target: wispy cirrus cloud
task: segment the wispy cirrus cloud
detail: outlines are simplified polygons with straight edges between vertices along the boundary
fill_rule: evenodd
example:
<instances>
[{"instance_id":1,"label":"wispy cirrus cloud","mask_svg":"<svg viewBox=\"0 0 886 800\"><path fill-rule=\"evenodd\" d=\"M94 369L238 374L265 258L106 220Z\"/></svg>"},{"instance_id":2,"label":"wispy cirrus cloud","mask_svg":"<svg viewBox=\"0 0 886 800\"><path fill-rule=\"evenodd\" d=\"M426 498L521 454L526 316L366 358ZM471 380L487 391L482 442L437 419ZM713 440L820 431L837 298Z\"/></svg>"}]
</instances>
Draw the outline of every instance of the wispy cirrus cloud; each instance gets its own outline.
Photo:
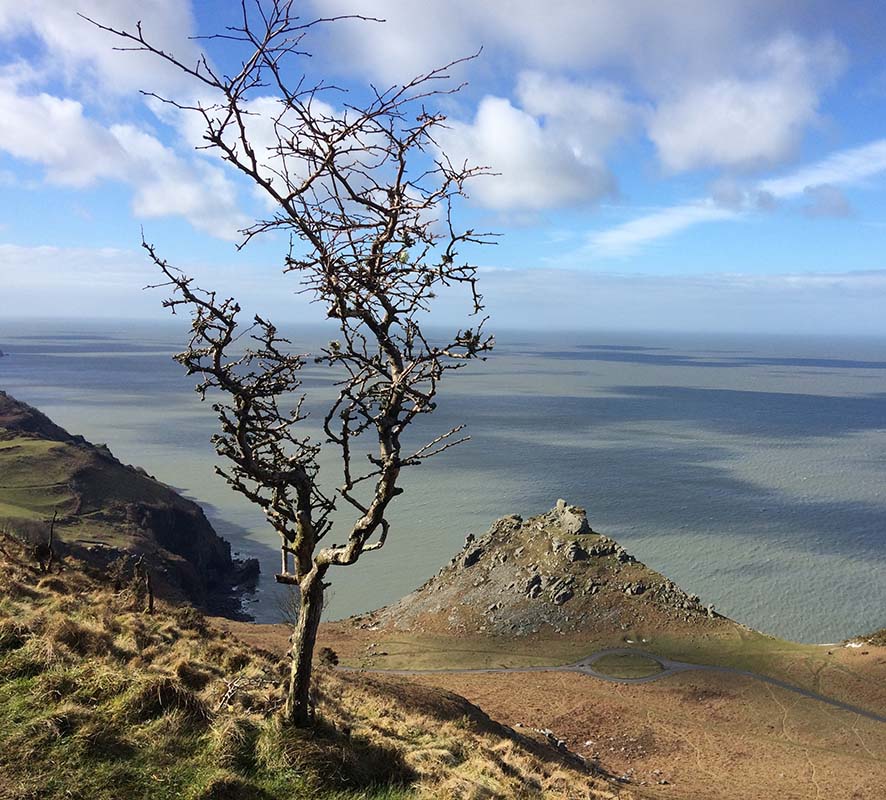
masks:
<instances>
[{"instance_id":1,"label":"wispy cirrus cloud","mask_svg":"<svg viewBox=\"0 0 886 800\"><path fill-rule=\"evenodd\" d=\"M806 165L779 177L765 179L746 189L733 181L719 182L712 187L712 197L664 208L605 230L590 233L583 253L604 257L629 255L645 245L704 223L742 219L753 211L772 210L779 200L802 198L807 201L801 210L809 217L847 217L853 212L848 200L839 187L855 186L886 171L886 139L880 139L858 147L838 151L819 161Z\"/></svg>"},{"instance_id":2,"label":"wispy cirrus cloud","mask_svg":"<svg viewBox=\"0 0 886 800\"><path fill-rule=\"evenodd\" d=\"M886 171L886 139L880 139L862 146L839 151L818 162L806 166L780 177L762 181L757 187L762 191L766 191L777 197L785 198L802 195L809 187L828 185L852 185Z\"/></svg>"},{"instance_id":3,"label":"wispy cirrus cloud","mask_svg":"<svg viewBox=\"0 0 886 800\"><path fill-rule=\"evenodd\" d=\"M663 209L591 235L584 250L596 254L613 256L629 254L644 245L659 239L673 235L701 223L736 219L740 216L740 212L721 206L709 200L700 200Z\"/></svg>"}]
</instances>

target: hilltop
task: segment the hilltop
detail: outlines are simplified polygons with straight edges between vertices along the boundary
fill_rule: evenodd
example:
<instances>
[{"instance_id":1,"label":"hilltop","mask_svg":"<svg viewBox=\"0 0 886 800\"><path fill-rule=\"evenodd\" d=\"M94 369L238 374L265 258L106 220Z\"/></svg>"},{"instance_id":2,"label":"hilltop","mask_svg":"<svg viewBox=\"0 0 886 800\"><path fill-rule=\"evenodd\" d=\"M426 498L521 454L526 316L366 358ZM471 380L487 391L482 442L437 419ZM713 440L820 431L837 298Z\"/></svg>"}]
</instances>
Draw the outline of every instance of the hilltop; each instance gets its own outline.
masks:
<instances>
[{"instance_id":1,"label":"hilltop","mask_svg":"<svg viewBox=\"0 0 886 800\"><path fill-rule=\"evenodd\" d=\"M735 627L735 623L721 616L663 576L638 561L615 540L591 530L585 510L560 500L551 511L525 520L517 514L498 519L483 537L467 536L463 550L423 586L396 603L364 619L372 627L421 633L483 633L490 637L522 638L580 634L596 636L640 629L701 632L713 632Z\"/></svg>"},{"instance_id":2,"label":"hilltop","mask_svg":"<svg viewBox=\"0 0 886 800\"><path fill-rule=\"evenodd\" d=\"M106 568L115 561L130 561L141 556L149 567L157 596L186 601L229 612L237 608L232 586L246 585L257 576L258 565L256 561L243 562L232 559L230 544L216 534L200 507L140 468L122 464L105 445L96 445L61 428L40 411L0 391L0 528L12 529L35 543L47 540L49 520L56 514L56 548Z\"/></svg>"}]
</instances>

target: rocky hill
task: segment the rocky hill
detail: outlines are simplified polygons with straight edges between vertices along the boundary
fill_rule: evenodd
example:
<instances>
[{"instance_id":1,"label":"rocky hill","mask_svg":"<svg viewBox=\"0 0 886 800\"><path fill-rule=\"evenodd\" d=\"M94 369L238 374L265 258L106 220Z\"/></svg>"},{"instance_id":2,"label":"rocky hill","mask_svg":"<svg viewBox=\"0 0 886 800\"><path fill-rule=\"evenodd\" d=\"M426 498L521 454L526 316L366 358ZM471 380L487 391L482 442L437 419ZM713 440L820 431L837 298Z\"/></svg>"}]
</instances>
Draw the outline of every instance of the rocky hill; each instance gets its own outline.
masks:
<instances>
[{"instance_id":1,"label":"rocky hill","mask_svg":"<svg viewBox=\"0 0 886 800\"><path fill-rule=\"evenodd\" d=\"M484 633L490 636L511 638L556 633L610 633L614 630L699 628L713 630L737 625L704 606L698 597L689 595L668 579L634 559L619 543L592 530L584 510L560 500L550 512L525 520L515 514L498 519L481 539L468 535L463 549L437 575L399 602L368 616L364 623L374 628L406 630L416 633Z\"/></svg>"},{"instance_id":2,"label":"rocky hill","mask_svg":"<svg viewBox=\"0 0 886 800\"><path fill-rule=\"evenodd\" d=\"M218 610L230 610L236 603L231 589L255 580L259 564L232 559L230 544L216 534L199 506L138 468L122 464L105 445L95 445L65 430L36 409L0 391L0 528L7 528L35 543L47 540L48 522L56 513L56 546L100 566L143 556L152 574L157 595L171 599L185 600Z\"/></svg>"}]
</instances>

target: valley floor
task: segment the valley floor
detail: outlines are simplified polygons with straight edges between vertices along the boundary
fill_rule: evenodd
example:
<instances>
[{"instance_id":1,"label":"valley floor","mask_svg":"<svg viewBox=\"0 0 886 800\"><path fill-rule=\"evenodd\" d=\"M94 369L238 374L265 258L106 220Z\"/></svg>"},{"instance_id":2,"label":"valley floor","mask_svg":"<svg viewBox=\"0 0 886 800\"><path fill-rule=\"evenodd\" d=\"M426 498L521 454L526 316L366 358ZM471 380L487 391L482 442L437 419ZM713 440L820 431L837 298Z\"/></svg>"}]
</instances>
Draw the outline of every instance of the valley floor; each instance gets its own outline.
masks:
<instances>
[{"instance_id":1,"label":"valley floor","mask_svg":"<svg viewBox=\"0 0 886 800\"><path fill-rule=\"evenodd\" d=\"M482 637L451 639L395 635L346 622L325 624L321 645L333 647L346 664L371 670L448 667L449 671L377 676L381 679L443 688L464 696L498 721L518 729L549 729L572 750L626 781L636 795L685 800L749 800L776 797L788 800L879 800L886 795L886 724L748 676L703 670L683 671L646 683L615 683L585 674L557 671L470 672L472 668L572 663L610 643L589 643L571 639L509 642ZM886 717L886 647L801 646L747 631L742 636L700 637L698 642L648 638L641 648L699 664L722 664L755 671ZM285 650L288 632L285 626L250 625L220 622L238 636L272 650Z\"/></svg>"}]
</instances>

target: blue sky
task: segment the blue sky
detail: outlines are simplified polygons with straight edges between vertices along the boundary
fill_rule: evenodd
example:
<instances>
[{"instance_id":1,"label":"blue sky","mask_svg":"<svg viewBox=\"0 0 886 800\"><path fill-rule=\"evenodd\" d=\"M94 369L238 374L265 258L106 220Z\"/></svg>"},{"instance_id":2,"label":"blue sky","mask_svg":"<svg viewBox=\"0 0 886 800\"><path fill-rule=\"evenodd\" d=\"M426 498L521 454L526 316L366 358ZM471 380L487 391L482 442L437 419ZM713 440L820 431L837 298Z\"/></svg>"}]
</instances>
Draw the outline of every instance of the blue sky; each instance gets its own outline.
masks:
<instances>
[{"instance_id":1,"label":"blue sky","mask_svg":"<svg viewBox=\"0 0 886 800\"><path fill-rule=\"evenodd\" d=\"M309 74L332 76L358 100L368 81L386 87L483 47L481 56L453 72L469 86L444 103L451 124L442 143L451 155L491 166L500 174L475 183L461 217L469 224L502 233L499 245L470 254L483 269L481 280L495 321L501 326L886 334L886 59L882 55L886 16L883 3L774 0L651 0L436 2L313 0L299 5L305 16L371 12L385 23L346 21L328 25L307 42ZM194 59L200 46L187 35L213 32L230 20L237 4L215 0L32 0L28 4L0 2L0 299L4 315L163 318L159 293L140 290L155 278L139 250L140 228L170 261L282 322L317 318L279 268L286 242L272 237L237 252L238 229L267 211L250 187L212 156L194 149L201 139L193 122L143 97L140 88L188 99L197 87L143 54L114 52L115 40L76 17L77 11L115 26L132 27L138 19L161 48ZM237 56L229 46L208 42L208 55L215 64L232 64ZM441 322L455 320L458 306L446 297L438 314Z\"/></svg>"}]
</instances>

